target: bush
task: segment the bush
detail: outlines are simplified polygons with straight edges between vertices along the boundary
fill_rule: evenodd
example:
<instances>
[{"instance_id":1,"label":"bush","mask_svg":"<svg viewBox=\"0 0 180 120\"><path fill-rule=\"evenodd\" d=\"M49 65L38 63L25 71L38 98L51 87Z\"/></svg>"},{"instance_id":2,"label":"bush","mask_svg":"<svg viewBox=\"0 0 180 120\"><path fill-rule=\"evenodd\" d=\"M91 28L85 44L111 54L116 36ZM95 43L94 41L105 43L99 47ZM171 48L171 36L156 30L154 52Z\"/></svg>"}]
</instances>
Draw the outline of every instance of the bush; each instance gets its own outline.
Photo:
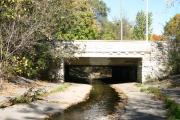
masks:
<instances>
[{"instance_id":1,"label":"bush","mask_svg":"<svg viewBox=\"0 0 180 120\"><path fill-rule=\"evenodd\" d=\"M11 58L12 67L11 71L12 71L14 75L17 75L32 79L35 78L44 78L48 79L48 70L51 64L53 59L49 52L50 50L50 43L45 43L39 42L39 43L31 48L31 50L24 51L19 55L13 56L12 60Z\"/></svg>"},{"instance_id":2,"label":"bush","mask_svg":"<svg viewBox=\"0 0 180 120\"><path fill-rule=\"evenodd\" d=\"M166 98L165 101L166 107L168 110L168 120L179 120L180 118L180 105L174 101L169 99L170 98Z\"/></svg>"},{"instance_id":3,"label":"bush","mask_svg":"<svg viewBox=\"0 0 180 120\"><path fill-rule=\"evenodd\" d=\"M16 98L11 101L12 103L12 105L19 103L29 103L34 101L38 99L40 99L40 97L46 93L47 93L44 89L40 89L36 90L34 88L30 88L24 95L16 97Z\"/></svg>"}]
</instances>

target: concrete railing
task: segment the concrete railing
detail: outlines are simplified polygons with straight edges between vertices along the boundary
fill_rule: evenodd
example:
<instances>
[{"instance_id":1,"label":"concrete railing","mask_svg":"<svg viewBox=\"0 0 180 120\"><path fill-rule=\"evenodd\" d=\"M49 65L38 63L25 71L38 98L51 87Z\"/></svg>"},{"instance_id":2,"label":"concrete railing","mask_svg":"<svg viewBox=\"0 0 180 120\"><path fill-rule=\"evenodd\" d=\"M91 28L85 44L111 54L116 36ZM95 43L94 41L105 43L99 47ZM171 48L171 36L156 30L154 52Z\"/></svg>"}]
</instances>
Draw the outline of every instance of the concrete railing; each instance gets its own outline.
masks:
<instances>
[{"instance_id":1,"label":"concrete railing","mask_svg":"<svg viewBox=\"0 0 180 120\"><path fill-rule=\"evenodd\" d=\"M95 53L112 52L146 52L150 51L151 46L151 42L141 41L127 41L123 40L125 41L113 40L105 40L107 41L101 40L87 40L83 41L79 40L81 41L74 41L74 45L75 44L81 48L84 48L84 52L90 53L88 52Z\"/></svg>"}]
</instances>

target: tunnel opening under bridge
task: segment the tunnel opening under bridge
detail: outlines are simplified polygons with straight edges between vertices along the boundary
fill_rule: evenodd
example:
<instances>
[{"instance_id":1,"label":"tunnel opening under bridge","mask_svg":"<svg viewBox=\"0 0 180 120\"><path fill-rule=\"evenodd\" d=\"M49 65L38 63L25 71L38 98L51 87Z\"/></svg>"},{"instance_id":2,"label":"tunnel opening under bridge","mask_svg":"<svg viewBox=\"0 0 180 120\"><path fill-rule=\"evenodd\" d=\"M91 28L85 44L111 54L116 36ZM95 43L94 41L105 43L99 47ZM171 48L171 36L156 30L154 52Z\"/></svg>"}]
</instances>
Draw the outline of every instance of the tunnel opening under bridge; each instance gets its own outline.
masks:
<instances>
[{"instance_id":1,"label":"tunnel opening under bridge","mask_svg":"<svg viewBox=\"0 0 180 120\"><path fill-rule=\"evenodd\" d=\"M80 58L78 59L73 59L65 62L65 80L66 82L85 83L91 83L93 79L94 80L100 80L106 83L117 83L136 82L141 82L141 78L142 68L141 69L142 59L140 58Z\"/></svg>"}]
</instances>

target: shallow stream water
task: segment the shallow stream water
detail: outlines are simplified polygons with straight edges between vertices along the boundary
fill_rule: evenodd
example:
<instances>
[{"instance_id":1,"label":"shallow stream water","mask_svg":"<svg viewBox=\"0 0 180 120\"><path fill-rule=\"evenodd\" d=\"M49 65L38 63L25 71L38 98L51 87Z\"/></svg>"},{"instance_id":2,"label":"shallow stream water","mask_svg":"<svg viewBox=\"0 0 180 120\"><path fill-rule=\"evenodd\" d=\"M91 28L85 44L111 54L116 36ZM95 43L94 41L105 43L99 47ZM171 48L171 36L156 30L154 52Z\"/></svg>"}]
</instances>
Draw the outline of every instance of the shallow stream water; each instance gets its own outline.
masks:
<instances>
[{"instance_id":1,"label":"shallow stream water","mask_svg":"<svg viewBox=\"0 0 180 120\"><path fill-rule=\"evenodd\" d=\"M117 106L120 99L117 92L107 84L104 83L98 80L93 80L92 85L93 87L90 93L89 98L85 101L71 107L64 111L61 115L57 116L54 120L106 120L108 115L110 115L114 113L116 109L116 105Z\"/></svg>"}]
</instances>

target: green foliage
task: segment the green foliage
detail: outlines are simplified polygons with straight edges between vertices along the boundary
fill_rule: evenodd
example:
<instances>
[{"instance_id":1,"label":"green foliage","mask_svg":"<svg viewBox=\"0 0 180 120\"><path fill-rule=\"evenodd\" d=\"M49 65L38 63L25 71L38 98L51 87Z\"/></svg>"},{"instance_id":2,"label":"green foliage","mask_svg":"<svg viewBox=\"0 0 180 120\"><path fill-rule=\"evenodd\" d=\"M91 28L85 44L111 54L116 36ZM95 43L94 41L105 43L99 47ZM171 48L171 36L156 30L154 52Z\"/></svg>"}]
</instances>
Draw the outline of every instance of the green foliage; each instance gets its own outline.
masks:
<instances>
[{"instance_id":1,"label":"green foliage","mask_svg":"<svg viewBox=\"0 0 180 120\"><path fill-rule=\"evenodd\" d=\"M136 23L133 30L133 39L138 40L145 40L146 36L145 38L146 32L146 15L144 11L141 11L137 13L136 18ZM149 38L151 35L152 31L151 27L152 21L152 13L149 13L149 17L148 20L149 18L148 22L149 28L148 27L149 33Z\"/></svg>"},{"instance_id":2,"label":"green foliage","mask_svg":"<svg viewBox=\"0 0 180 120\"><path fill-rule=\"evenodd\" d=\"M176 14L173 18L171 18L169 22L168 21L164 29L164 34L166 35L172 39L178 42L180 41L180 14Z\"/></svg>"},{"instance_id":3,"label":"green foliage","mask_svg":"<svg viewBox=\"0 0 180 120\"><path fill-rule=\"evenodd\" d=\"M31 64L32 64L27 58L23 57L21 58L17 56L15 56L12 58L12 62L14 66L11 68L15 69L13 71L19 75L23 76L21 75L26 74L27 74L28 78L29 77L33 74L31 70L30 72L31 68Z\"/></svg>"},{"instance_id":4,"label":"green foliage","mask_svg":"<svg viewBox=\"0 0 180 120\"><path fill-rule=\"evenodd\" d=\"M110 10L107 6L105 2L101 0L91 0L90 3L94 13L94 15L98 23L99 31L99 35L98 39L111 40L115 39L116 35L115 37L114 26L113 22L109 21L107 18L108 13Z\"/></svg>"},{"instance_id":5,"label":"green foliage","mask_svg":"<svg viewBox=\"0 0 180 120\"><path fill-rule=\"evenodd\" d=\"M15 98L16 99L11 100L12 104L12 105L20 103L29 103L34 101L38 99L40 99L38 98L46 93L43 89L41 89L34 91L33 87L32 89L31 87L26 93L22 95Z\"/></svg>"},{"instance_id":6,"label":"green foliage","mask_svg":"<svg viewBox=\"0 0 180 120\"><path fill-rule=\"evenodd\" d=\"M165 103L166 107L168 110L168 120L179 120L180 118L180 104L179 104L172 100L167 97L166 96Z\"/></svg>"},{"instance_id":7,"label":"green foliage","mask_svg":"<svg viewBox=\"0 0 180 120\"><path fill-rule=\"evenodd\" d=\"M112 21L104 20L102 23L102 29L100 35L100 39L109 40L120 40L121 36L120 30L121 26L121 21L119 20L115 20L111 22ZM132 36L132 26L130 22L126 19L124 17L123 22L123 39L126 40L130 40Z\"/></svg>"},{"instance_id":8,"label":"green foliage","mask_svg":"<svg viewBox=\"0 0 180 120\"><path fill-rule=\"evenodd\" d=\"M73 0L68 0L65 2L69 3L65 5L65 13L62 13L60 21L58 24L58 29L55 35L57 39L64 40L77 40L92 39L96 39L98 35L98 30L95 19L94 18L93 12L90 7L90 5L87 0L83 1L81 0L77 1Z\"/></svg>"},{"instance_id":9,"label":"green foliage","mask_svg":"<svg viewBox=\"0 0 180 120\"><path fill-rule=\"evenodd\" d=\"M32 0L2 0L0 1L1 11L0 18L1 22L4 20L16 19L19 16L30 15L34 7L33 2Z\"/></svg>"},{"instance_id":10,"label":"green foliage","mask_svg":"<svg viewBox=\"0 0 180 120\"><path fill-rule=\"evenodd\" d=\"M106 18L108 14L108 13L110 10L107 6L105 2L101 0L91 0L91 5L94 11L95 15L99 21L101 18Z\"/></svg>"},{"instance_id":11,"label":"green foliage","mask_svg":"<svg viewBox=\"0 0 180 120\"><path fill-rule=\"evenodd\" d=\"M131 24L128 20L129 19L124 18L122 19L123 31L123 40L130 40L132 38L133 26ZM120 31L121 27L121 21L119 20L115 20L113 21L114 27L113 29L115 33L116 38L115 36L115 40L120 40L121 39L121 35Z\"/></svg>"},{"instance_id":12,"label":"green foliage","mask_svg":"<svg viewBox=\"0 0 180 120\"><path fill-rule=\"evenodd\" d=\"M34 39L37 40L39 36L37 35L43 35L47 37L48 37L47 31L49 32L51 31L48 31L50 25L54 24L54 21L47 17L52 17L53 15L52 11L51 10L52 8L47 6L48 2L47 0L40 1L30 0L1 0L0 5L1 10L0 13L0 23L1 21L0 27L2 31L0 31L0 34L4 42L12 41L9 43L9 47L13 47L10 45L13 44L16 48L16 45L19 45L19 43L14 43L13 40L16 42L16 40L23 41L27 42L28 44L29 40L33 41Z\"/></svg>"},{"instance_id":13,"label":"green foliage","mask_svg":"<svg viewBox=\"0 0 180 120\"><path fill-rule=\"evenodd\" d=\"M149 93L154 95L154 97L152 98L160 100L164 100L164 96L165 97L161 92L160 89L159 89L155 87L146 87L143 85L141 85L137 86L141 88L140 91L143 92Z\"/></svg>"},{"instance_id":14,"label":"green foliage","mask_svg":"<svg viewBox=\"0 0 180 120\"><path fill-rule=\"evenodd\" d=\"M102 29L100 35L100 39L107 40L113 40L117 37L116 36L115 32L113 28L114 28L114 24L111 22L106 20L106 22L105 20L102 24Z\"/></svg>"},{"instance_id":15,"label":"green foliage","mask_svg":"<svg viewBox=\"0 0 180 120\"><path fill-rule=\"evenodd\" d=\"M65 83L67 84L62 84L51 90L49 93L54 93L61 92L68 88L70 85L71 84L69 84Z\"/></svg>"},{"instance_id":16,"label":"green foliage","mask_svg":"<svg viewBox=\"0 0 180 120\"><path fill-rule=\"evenodd\" d=\"M34 46L33 47L30 51L25 51L20 54L17 55L13 57L12 62L13 63L12 70L16 75L18 75L30 78L34 78L38 77L40 78L45 75L42 74L45 73L48 69L51 63L53 58L52 57L50 54L49 49L50 51L50 43L40 42ZM47 75L47 73L45 74L46 75Z\"/></svg>"},{"instance_id":17,"label":"green foliage","mask_svg":"<svg viewBox=\"0 0 180 120\"><path fill-rule=\"evenodd\" d=\"M179 74L180 72L180 53L179 55L180 51L178 50L179 51L173 50L171 49L169 52L169 64L172 68L171 74Z\"/></svg>"},{"instance_id":18,"label":"green foliage","mask_svg":"<svg viewBox=\"0 0 180 120\"><path fill-rule=\"evenodd\" d=\"M91 5L93 9L94 13L98 23L99 23L99 26L98 26L100 30L98 39L107 40L119 40L121 36L120 35L120 30L121 26L119 25L121 25L120 20L109 21L107 18L108 12L111 10L107 7L106 3L101 0L91 0ZM127 39L125 40L131 39L132 35L132 26L129 21L125 18L123 18L123 39Z\"/></svg>"},{"instance_id":19,"label":"green foliage","mask_svg":"<svg viewBox=\"0 0 180 120\"><path fill-rule=\"evenodd\" d=\"M179 55L180 51L180 14L175 15L172 19L169 20L171 21L167 22L166 26L164 28L164 35L167 36L167 37L169 41L170 46L169 55L169 62L171 67L172 65L172 74L176 74L180 73L180 53Z\"/></svg>"},{"instance_id":20,"label":"green foliage","mask_svg":"<svg viewBox=\"0 0 180 120\"><path fill-rule=\"evenodd\" d=\"M0 16L0 44L1 48L0 53L0 63L1 61L3 67L0 68L5 73L4 71L15 71L18 75L31 76L35 75L35 74L37 70L32 67L34 63L27 55L22 55L24 54L28 51L29 53L33 52L33 48L38 40L41 39L47 40L49 37L51 33L49 30L50 26L54 27L52 26L54 22L51 18L54 12L52 12L50 6L47 5L49 1L45 0L41 1L31 0L1 0L0 3L0 9L1 7ZM39 62L38 60L38 64L42 64ZM41 65L40 65L36 67L43 66Z\"/></svg>"},{"instance_id":21,"label":"green foliage","mask_svg":"<svg viewBox=\"0 0 180 120\"><path fill-rule=\"evenodd\" d=\"M91 39L97 39L99 30L92 10L90 4L87 0L37 0L0 0L0 44L1 48L0 52L0 62L3 63L3 67L6 69L8 68L4 66L9 66L7 71L13 72L13 74L22 76L30 78L38 78L44 75L48 75L47 71L48 72L51 67L52 62L59 62L58 60L65 56L66 57L71 57L74 52L72 52L74 46L69 46L68 50L62 49L58 52L62 53L58 57L53 57L50 52L54 49L51 45L50 41L63 40L68 40ZM59 63L52 63L57 65Z\"/></svg>"}]
</instances>

